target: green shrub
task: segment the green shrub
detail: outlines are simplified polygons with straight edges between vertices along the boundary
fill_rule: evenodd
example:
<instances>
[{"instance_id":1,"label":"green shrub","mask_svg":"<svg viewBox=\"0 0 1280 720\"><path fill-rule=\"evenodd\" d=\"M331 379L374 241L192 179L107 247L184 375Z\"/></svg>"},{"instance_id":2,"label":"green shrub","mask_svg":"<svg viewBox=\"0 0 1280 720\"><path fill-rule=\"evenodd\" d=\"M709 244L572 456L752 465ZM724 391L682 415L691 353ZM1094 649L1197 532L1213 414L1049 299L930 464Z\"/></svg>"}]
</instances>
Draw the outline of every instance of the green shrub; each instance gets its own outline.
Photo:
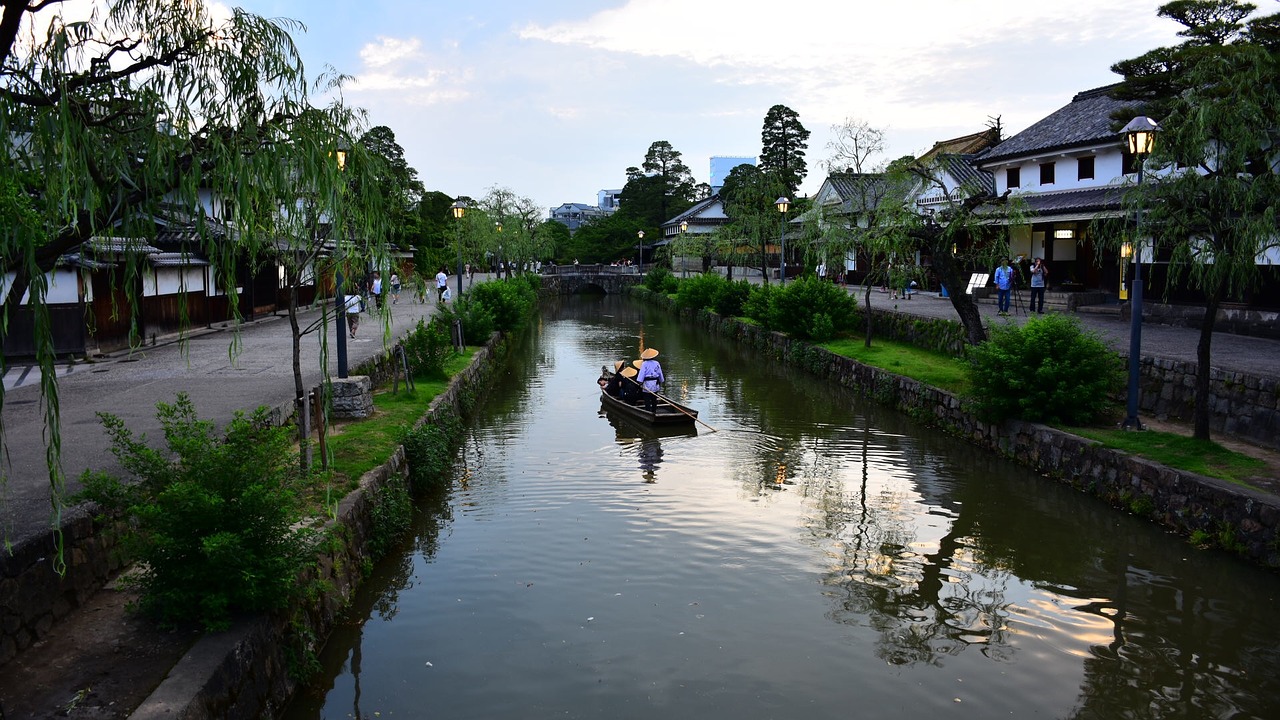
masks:
<instances>
[{"instance_id":1,"label":"green shrub","mask_svg":"<svg viewBox=\"0 0 1280 720\"><path fill-rule=\"evenodd\" d=\"M212 422L199 420L187 394L179 394L174 405L159 403L157 415L164 430L168 453L147 447L144 436L137 441L119 418L103 412L99 415L122 467L137 479L129 484L101 472L85 472L81 496L129 519L124 545L140 563L141 607L165 625L195 620L209 630L226 629L234 613L282 609L296 594L296 578L309 551L311 533L292 528L302 514L296 490L299 481L291 429L272 426L265 406L247 418L238 412L219 439Z\"/></svg>"},{"instance_id":2,"label":"green shrub","mask_svg":"<svg viewBox=\"0 0 1280 720\"><path fill-rule=\"evenodd\" d=\"M857 308L856 301L842 288L832 283L821 281L813 276L796 280L779 289L770 300L770 327L784 330L798 338L822 342L834 338L836 333L852 326Z\"/></svg>"},{"instance_id":3,"label":"green shrub","mask_svg":"<svg viewBox=\"0 0 1280 720\"><path fill-rule=\"evenodd\" d=\"M663 293L667 292L668 281L676 279L668 269L661 267L652 267L645 275L643 282L644 287L650 291Z\"/></svg>"},{"instance_id":4,"label":"green shrub","mask_svg":"<svg viewBox=\"0 0 1280 720\"><path fill-rule=\"evenodd\" d=\"M465 338L469 343L481 343L486 341L496 328L496 323L493 311L489 306L477 301L468 294L464 294L462 298L454 302L452 306L442 308L438 317L449 326L456 321L460 320Z\"/></svg>"},{"instance_id":5,"label":"green shrub","mask_svg":"<svg viewBox=\"0 0 1280 720\"><path fill-rule=\"evenodd\" d=\"M426 423L405 433L403 441L411 486L416 491L436 490L448 485L454 458L453 447L461 439L463 430L461 423L456 417L446 416L433 423Z\"/></svg>"},{"instance_id":6,"label":"green shrub","mask_svg":"<svg viewBox=\"0 0 1280 720\"><path fill-rule=\"evenodd\" d=\"M455 353L446 321L437 315L428 323L420 319L415 329L406 336L402 343L404 347L410 375L417 377L444 378L444 363Z\"/></svg>"},{"instance_id":7,"label":"green shrub","mask_svg":"<svg viewBox=\"0 0 1280 720\"><path fill-rule=\"evenodd\" d=\"M743 305L743 314L767 329L775 329L776 327L773 323L773 300L778 291L778 286L769 284L754 285L750 290L747 298Z\"/></svg>"},{"instance_id":8,"label":"green shrub","mask_svg":"<svg viewBox=\"0 0 1280 720\"><path fill-rule=\"evenodd\" d=\"M724 317L738 317L744 314L744 306L751 292L751 283L745 280L734 282L725 281L718 289L712 307L717 313Z\"/></svg>"},{"instance_id":9,"label":"green shrub","mask_svg":"<svg viewBox=\"0 0 1280 720\"><path fill-rule=\"evenodd\" d=\"M709 273L699 275L685 280L679 284L676 299L676 307L697 310L713 307L715 299L723 287L729 283L717 274Z\"/></svg>"},{"instance_id":10,"label":"green shrub","mask_svg":"<svg viewBox=\"0 0 1280 720\"><path fill-rule=\"evenodd\" d=\"M537 304L537 292L526 277L517 279L493 281L476 285L468 290L464 297L471 303L485 307L492 314L494 321L494 329L505 332L514 331L524 326L532 315ZM467 337L475 339L477 335L468 330ZM489 333L485 333L482 338L487 339Z\"/></svg>"},{"instance_id":11,"label":"green shrub","mask_svg":"<svg viewBox=\"0 0 1280 720\"><path fill-rule=\"evenodd\" d=\"M969 350L972 398L981 417L995 422L1015 417L1033 422L1075 425L1087 425L1100 419L1114 407L1115 395L1124 383L1122 361L1096 334L1084 331L1074 317L1053 314L1028 320L1022 327L1003 325L992 327L991 339Z\"/></svg>"}]
</instances>

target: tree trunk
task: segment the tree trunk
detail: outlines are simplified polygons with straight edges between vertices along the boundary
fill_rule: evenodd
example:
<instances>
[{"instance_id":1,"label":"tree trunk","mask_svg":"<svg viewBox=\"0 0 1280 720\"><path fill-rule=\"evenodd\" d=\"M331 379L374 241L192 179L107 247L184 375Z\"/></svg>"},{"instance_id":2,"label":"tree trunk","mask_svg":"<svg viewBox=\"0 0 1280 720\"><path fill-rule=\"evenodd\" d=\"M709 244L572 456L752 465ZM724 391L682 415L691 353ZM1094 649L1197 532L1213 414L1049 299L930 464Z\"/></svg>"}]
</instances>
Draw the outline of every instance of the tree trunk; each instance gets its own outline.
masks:
<instances>
[{"instance_id":1,"label":"tree trunk","mask_svg":"<svg viewBox=\"0 0 1280 720\"><path fill-rule=\"evenodd\" d=\"M1195 383L1195 395L1193 417L1193 437L1197 439L1210 440L1210 401L1211 343L1215 325L1217 312L1221 302L1218 294L1211 294L1208 298L1197 347L1197 365Z\"/></svg>"}]
</instances>

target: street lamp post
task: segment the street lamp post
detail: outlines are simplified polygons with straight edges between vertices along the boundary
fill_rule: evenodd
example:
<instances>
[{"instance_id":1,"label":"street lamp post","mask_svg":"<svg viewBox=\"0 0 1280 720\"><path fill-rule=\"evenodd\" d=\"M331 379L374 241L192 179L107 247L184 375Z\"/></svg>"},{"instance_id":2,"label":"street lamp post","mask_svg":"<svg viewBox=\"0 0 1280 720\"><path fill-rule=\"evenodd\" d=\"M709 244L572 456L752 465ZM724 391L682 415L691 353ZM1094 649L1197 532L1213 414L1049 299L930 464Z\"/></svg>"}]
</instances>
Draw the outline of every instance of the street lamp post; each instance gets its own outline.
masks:
<instances>
[{"instance_id":1,"label":"street lamp post","mask_svg":"<svg viewBox=\"0 0 1280 720\"><path fill-rule=\"evenodd\" d=\"M791 202L788 197L780 197L775 201L775 205L781 214L782 218L780 229L780 283L785 285L786 279L785 254L785 236L786 216Z\"/></svg>"},{"instance_id":2,"label":"street lamp post","mask_svg":"<svg viewBox=\"0 0 1280 720\"><path fill-rule=\"evenodd\" d=\"M1139 418L1139 383L1140 371L1143 288L1141 274L1142 253L1141 244L1141 232L1142 212L1140 206L1136 212L1133 248L1134 273L1131 288L1131 333L1128 364L1127 413L1122 427L1126 429L1141 430L1143 426ZM1150 154L1154 146L1155 134L1161 129L1155 121L1145 116L1138 116L1129 122L1122 131L1126 138L1129 150L1137 165L1137 186L1143 184L1145 157Z\"/></svg>"},{"instance_id":3,"label":"street lamp post","mask_svg":"<svg viewBox=\"0 0 1280 720\"><path fill-rule=\"evenodd\" d=\"M495 226L500 240L503 230L503 225L501 221L495 221ZM502 245L500 241L499 246L499 268L501 268L502 256ZM501 279L501 270L499 276L499 279Z\"/></svg>"},{"instance_id":4,"label":"street lamp post","mask_svg":"<svg viewBox=\"0 0 1280 720\"><path fill-rule=\"evenodd\" d=\"M461 220L465 215L467 208L466 203L461 200L457 200L451 207L452 214L456 221L455 226L455 235L457 255L457 299L460 299L463 291L462 282L463 268L461 246Z\"/></svg>"},{"instance_id":5,"label":"street lamp post","mask_svg":"<svg viewBox=\"0 0 1280 720\"><path fill-rule=\"evenodd\" d=\"M637 274L642 274L643 260L643 246L644 230L637 231L638 241L637 270Z\"/></svg>"},{"instance_id":6,"label":"street lamp post","mask_svg":"<svg viewBox=\"0 0 1280 720\"><path fill-rule=\"evenodd\" d=\"M337 354L337 366L338 378L344 379L349 377L347 345L346 301L343 288L344 278L342 271L342 235L341 231L335 234L335 251L334 256L336 260L335 289L335 303L336 317L335 322ZM340 147L336 152L336 158L340 173L344 173L347 151Z\"/></svg>"},{"instance_id":7,"label":"street lamp post","mask_svg":"<svg viewBox=\"0 0 1280 720\"><path fill-rule=\"evenodd\" d=\"M681 270L682 277L687 277L687 270L685 256L685 234L687 231L689 225L687 221L682 221L680 228Z\"/></svg>"}]
</instances>

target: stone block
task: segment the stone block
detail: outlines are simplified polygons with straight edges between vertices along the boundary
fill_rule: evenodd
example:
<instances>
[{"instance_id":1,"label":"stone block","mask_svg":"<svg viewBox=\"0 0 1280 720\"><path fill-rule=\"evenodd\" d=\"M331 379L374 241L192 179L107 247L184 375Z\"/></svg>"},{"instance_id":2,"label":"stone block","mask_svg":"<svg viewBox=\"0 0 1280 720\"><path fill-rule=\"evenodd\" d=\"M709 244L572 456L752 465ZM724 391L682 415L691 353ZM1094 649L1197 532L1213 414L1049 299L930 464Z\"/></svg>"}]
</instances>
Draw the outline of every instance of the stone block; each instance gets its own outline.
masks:
<instances>
[{"instance_id":1,"label":"stone block","mask_svg":"<svg viewBox=\"0 0 1280 720\"><path fill-rule=\"evenodd\" d=\"M372 379L367 376L352 376L347 378L333 379L332 384L332 408L334 417L348 419L368 417L373 412L372 389Z\"/></svg>"}]
</instances>

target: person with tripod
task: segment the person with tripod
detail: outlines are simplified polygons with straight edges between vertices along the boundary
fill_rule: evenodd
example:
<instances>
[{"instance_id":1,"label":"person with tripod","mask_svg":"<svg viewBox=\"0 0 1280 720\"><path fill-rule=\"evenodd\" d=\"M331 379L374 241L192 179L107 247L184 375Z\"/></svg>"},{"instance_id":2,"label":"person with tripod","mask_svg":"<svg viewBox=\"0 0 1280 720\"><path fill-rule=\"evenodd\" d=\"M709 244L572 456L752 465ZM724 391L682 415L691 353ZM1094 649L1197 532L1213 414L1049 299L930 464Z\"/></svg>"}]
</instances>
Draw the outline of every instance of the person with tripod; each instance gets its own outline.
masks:
<instances>
[{"instance_id":1,"label":"person with tripod","mask_svg":"<svg viewBox=\"0 0 1280 720\"><path fill-rule=\"evenodd\" d=\"M1044 301L1048 271L1041 258L1037 257L1033 261L1030 271L1031 276L1030 283L1030 300L1028 308L1028 314L1033 310L1039 314L1044 314Z\"/></svg>"},{"instance_id":2,"label":"person with tripod","mask_svg":"<svg viewBox=\"0 0 1280 720\"><path fill-rule=\"evenodd\" d=\"M1000 266L994 271L994 277L997 289L998 309L998 314L1006 317L1009 313L1013 276L1013 270L1009 267L1007 259L1002 259Z\"/></svg>"}]
</instances>

